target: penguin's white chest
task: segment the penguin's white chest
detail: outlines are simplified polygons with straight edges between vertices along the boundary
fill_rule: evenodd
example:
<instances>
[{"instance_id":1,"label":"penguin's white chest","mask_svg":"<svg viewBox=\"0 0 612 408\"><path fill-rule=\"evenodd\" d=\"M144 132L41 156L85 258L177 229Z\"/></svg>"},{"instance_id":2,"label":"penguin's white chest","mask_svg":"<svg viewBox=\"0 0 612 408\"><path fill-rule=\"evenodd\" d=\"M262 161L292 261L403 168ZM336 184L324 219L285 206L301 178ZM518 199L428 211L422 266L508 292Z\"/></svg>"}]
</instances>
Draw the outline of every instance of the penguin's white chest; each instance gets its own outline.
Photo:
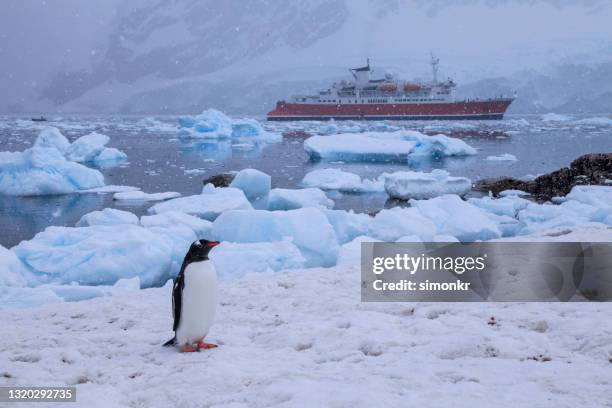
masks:
<instances>
[{"instance_id":1,"label":"penguin's white chest","mask_svg":"<svg viewBox=\"0 0 612 408\"><path fill-rule=\"evenodd\" d=\"M215 317L217 301L217 278L215 268L211 262L209 260L201 262L192 263L187 266L185 270L185 279L182 297L182 304L180 321L176 334L178 344L194 343L202 339L207 335Z\"/></svg>"}]
</instances>

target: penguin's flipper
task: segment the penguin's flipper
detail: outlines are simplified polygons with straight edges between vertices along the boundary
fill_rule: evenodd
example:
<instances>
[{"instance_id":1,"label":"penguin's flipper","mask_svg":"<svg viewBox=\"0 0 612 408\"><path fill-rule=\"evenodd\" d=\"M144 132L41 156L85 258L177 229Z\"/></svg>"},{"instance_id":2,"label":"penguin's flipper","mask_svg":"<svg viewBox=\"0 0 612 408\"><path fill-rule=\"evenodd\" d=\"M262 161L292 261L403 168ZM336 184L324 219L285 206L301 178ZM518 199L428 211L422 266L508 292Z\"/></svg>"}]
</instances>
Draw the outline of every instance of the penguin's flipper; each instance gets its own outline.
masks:
<instances>
[{"instance_id":1,"label":"penguin's flipper","mask_svg":"<svg viewBox=\"0 0 612 408\"><path fill-rule=\"evenodd\" d=\"M173 314L174 320L173 327L173 331L177 331L179 324L181 315L182 299L182 293L184 286L184 278L183 267L181 271L175 280L173 288L173 296L172 300L173 306Z\"/></svg>"}]
</instances>

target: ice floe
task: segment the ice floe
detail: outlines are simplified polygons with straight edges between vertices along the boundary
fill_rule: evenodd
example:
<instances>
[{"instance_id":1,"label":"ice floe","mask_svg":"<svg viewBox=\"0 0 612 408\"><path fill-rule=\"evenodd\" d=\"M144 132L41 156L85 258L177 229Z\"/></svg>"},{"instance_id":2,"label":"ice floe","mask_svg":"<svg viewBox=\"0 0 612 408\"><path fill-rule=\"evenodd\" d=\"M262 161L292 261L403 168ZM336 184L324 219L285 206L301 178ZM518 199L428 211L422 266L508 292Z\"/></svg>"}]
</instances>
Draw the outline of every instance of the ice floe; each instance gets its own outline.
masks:
<instances>
[{"instance_id":1,"label":"ice floe","mask_svg":"<svg viewBox=\"0 0 612 408\"><path fill-rule=\"evenodd\" d=\"M137 225L139 224L139 220L137 216L130 212L109 208L91 212L82 216L80 220L76 224L77 227L83 227L97 225L111 225L132 224Z\"/></svg>"},{"instance_id":2,"label":"ice floe","mask_svg":"<svg viewBox=\"0 0 612 408\"><path fill-rule=\"evenodd\" d=\"M306 174L302 181L302 185L309 187L317 187L326 190L338 190L344 192L358 193L371 192L384 192L384 179L386 175L385 173L375 180L363 179L358 175L353 173L331 168L314 170Z\"/></svg>"},{"instance_id":3,"label":"ice floe","mask_svg":"<svg viewBox=\"0 0 612 408\"><path fill-rule=\"evenodd\" d=\"M428 136L415 131L402 130L394 132L384 132L346 133L324 136L313 136L304 141L304 148L312 160L380 161L406 161L410 155L435 157L464 156L476 154L476 150L461 140L443 135Z\"/></svg>"},{"instance_id":4,"label":"ice floe","mask_svg":"<svg viewBox=\"0 0 612 408\"><path fill-rule=\"evenodd\" d=\"M402 171L386 175L384 183L385 190L390 197L396 199L407 200L412 198L417 199L427 199L446 194L456 194L461 196L467 193L471 190L471 180L464 177L451 177L447 171L437 169L429 173Z\"/></svg>"},{"instance_id":5,"label":"ice floe","mask_svg":"<svg viewBox=\"0 0 612 408\"><path fill-rule=\"evenodd\" d=\"M515 157L514 155L507 153L495 156L488 156L485 160L492 161L517 161L516 155Z\"/></svg>"},{"instance_id":6,"label":"ice floe","mask_svg":"<svg viewBox=\"0 0 612 408\"><path fill-rule=\"evenodd\" d=\"M290 210L307 207L333 208L334 202L326 196L324 192L318 188L291 189L275 188L270 191L268 202L268 209L273 211L284 210Z\"/></svg>"},{"instance_id":7,"label":"ice floe","mask_svg":"<svg viewBox=\"0 0 612 408\"><path fill-rule=\"evenodd\" d=\"M170 211L178 211L197 216L209 220L213 220L225 211L236 210L249 210L253 208L242 190L231 187L225 187L215 188L212 184L208 184L203 189L201 194L176 198L164 202L158 203L149 209L149 213L158 214Z\"/></svg>"},{"instance_id":8,"label":"ice floe","mask_svg":"<svg viewBox=\"0 0 612 408\"><path fill-rule=\"evenodd\" d=\"M144 202L157 201L162 201L179 197L182 195L177 192L146 193L141 191L128 191L126 192L119 192L114 194L113 199L120 201L140 201Z\"/></svg>"}]
</instances>

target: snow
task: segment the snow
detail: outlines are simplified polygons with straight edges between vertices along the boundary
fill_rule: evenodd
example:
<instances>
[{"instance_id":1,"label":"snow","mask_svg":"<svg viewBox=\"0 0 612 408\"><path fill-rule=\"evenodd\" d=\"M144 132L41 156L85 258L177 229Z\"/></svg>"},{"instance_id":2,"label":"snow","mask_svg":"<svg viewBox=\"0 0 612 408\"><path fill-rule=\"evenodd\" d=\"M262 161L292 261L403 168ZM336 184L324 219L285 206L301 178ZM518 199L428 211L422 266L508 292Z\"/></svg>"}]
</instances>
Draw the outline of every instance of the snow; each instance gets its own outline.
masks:
<instances>
[{"instance_id":1,"label":"snow","mask_svg":"<svg viewBox=\"0 0 612 408\"><path fill-rule=\"evenodd\" d=\"M213 351L185 354L160 345L172 336L171 287L147 289L69 304L60 303L22 310L4 310L0 317L1 327L11 327L7 335L0 337L0 356L5 385L41 384L78 386L78 406L98 407L119 406L334 406L417 406L422 407L457 406L484 407L493 405L506 408L545 406L602 407L609 401L610 331L609 309L598 303L492 303L485 306L480 303L360 303L359 264L350 260L335 268L286 271L274 274L252 274L238 280L220 280L218 314L207 340L221 345ZM583 234L560 237L538 237L538 240L581 239L599 234L612 241L612 231L590 230ZM360 248L358 240L340 251L355 255ZM36 348L23 346L36 338ZM487 324L493 315L498 324Z\"/></svg>"},{"instance_id":2,"label":"snow","mask_svg":"<svg viewBox=\"0 0 612 408\"><path fill-rule=\"evenodd\" d=\"M381 175L378 179L374 180L366 179L362 179L359 175L341 170L330 168L326 168L312 171L306 174L302 181L302 185L309 187L317 187L326 190L338 190L344 192L357 193L376 192L380 192L384 191L384 179L386 174Z\"/></svg>"},{"instance_id":3,"label":"snow","mask_svg":"<svg viewBox=\"0 0 612 408\"><path fill-rule=\"evenodd\" d=\"M223 242L210 253L210 258L216 266L217 273L220 278L238 278L243 276L248 273L258 273L302 268L306 261L297 247L287 239L283 241L248 243L241 243Z\"/></svg>"},{"instance_id":4,"label":"snow","mask_svg":"<svg viewBox=\"0 0 612 408\"><path fill-rule=\"evenodd\" d=\"M146 202L153 201L162 201L174 198L180 197L182 195L177 192L146 193L141 191L129 191L127 192L119 192L114 194L113 199L123 201L142 201Z\"/></svg>"},{"instance_id":5,"label":"snow","mask_svg":"<svg viewBox=\"0 0 612 408\"><path fill-rule=\"evenodd\" d=\"M268 209L272 211L299 209L297 208L310 207L331 208L334 206L334 202L326 196L324 192L318 188L290 189L276 188L271 190L268 200Z\"/></svg>"},{"instance_id":6,"label":"snow","mask_svg":"<svg viewBox=\"0 0 612 408\"><path fill-rule=\"evenodd\" d=\"M476 154L476 150L460 139L451 138L441 134L433 136L428 136L416 131L401 130L392 132L380 132L346 133L324 136L313 136L304 141L304 148L312 160L334 160L357 161L385 162L392 161L406 161L410 155L417 156L443 157L454 156L464 156Z\"/></svg>"},{"instance_id":7,"label":"snow","mask_svg":"<svg viewBox=\"0 0 612 408\"><path fill-rule=\"evenodd\" d=\"M330 266L335 264L338 248L338 244L334 230L323 212L316 208L311 207L285 211L267 211L263 210L239 211L227 211L220 215L213 223L213 238L219 241L226 241L238 243L269 242L281 241L286 237L291 237L293 242L300 250L307 261L306 266Z\"/></svg>"},{"instance_id":8,"label":"snow","mask_svg":"<svg viewBox=\"0 0 612 408\"><path fill-rule=\"evenodd\" d=\"M413 198L416 199L427 199L446 194L451 194L464 195L470 191L472 184L470 179L463 177L451 177L447 171L437 169L429 173L409 171L402 171L393 173L386 176L384 185L386 193L392 198L406 200Z\"/></svg>"},{"instance_id":9,"label":"snow","mask_svg":"<svg viewBox=\"0 0 612 408\"><path fill-rule=\"evenodd\" d=\"M158 214L170 211L178 211L197 216L209 220L213 220L225 211L236 210L250 210L252 207L242 190L231 187L225 187L215 188L211 183L203 188L202 194L177 198L156 204L148 210L153 214Z\"/></svg>"},{"instance_id":10,"label":"snow","mask_svg":"<svg viewBox=\"0 0 612 408\"><path fill-rule=\"evenodd\" d=\"M485 160L492 161L517 161L516 155L515 157L514 155L507 153L495 156L488 156Z\"/></svg>"},{"instance_id":11,"label":"snow","mask_svg":"<svg viewBox=\"0 0 612 408\"><path fill-rule=\"evenodd\" d=\"M35 274L40 283L59 283L68 284L75 282L81 285L113 285L118 279L139 277L144 287L162 283L168 279L172 247L171 243L163 237L137 225L123 224L119 225L98 225L75 228L50 226L28 241L23 241L12 249L18 258Z\"/></svg>"},{"instance_id":12,"label":"snow","mask_svg":"<svg viewBox=\"0 0 612 408\"><path fill-rule=\"evenodd\" d=\"M513 189L508 189L510 190L505 190L501 191L498 195L502 197L511 196L530 196L530 193L525 192L525 191Z\"/></svg>"},{"instance_id":13,"label":"snow","mask_svg":"<svg viewBox=\"0 0 612 408\"><path fill-rule=\"evenodd\" d=\"M88 168L80 164L66 160L60 151L52 147L45 147L35 146L22 152L0 152L0 195L28 196L62 194L72 193L80 190L96 188L104 185L104 177L98 170Z\"/></svg>"},{"instance_id":14,"label":"snow","mask_svg":"<svg viewBox=\"0 0 612 408\"><path fill-rule=\"evenodd\" d=\"M139 221L137 216L130 212L109 208L107 208L100 211L94 211L84 215L81 218L76 224L77 227L84 227L96 225L114 225L129 224L138 225Z\"/></svg>"},{"instance_id":15,"label":"snow","mask_svg":"<svg viewBox=\"0 0 612 408\"><path fill-rule=\"evenodd\" d=\"M271 187L271 177L267 174L258 170L248 168L250 169L244 169L238 172L230 184L230 187L237 188L243 191L248 200L253 201L263 198L269 194Z\"/></svg>"}]
</instances>

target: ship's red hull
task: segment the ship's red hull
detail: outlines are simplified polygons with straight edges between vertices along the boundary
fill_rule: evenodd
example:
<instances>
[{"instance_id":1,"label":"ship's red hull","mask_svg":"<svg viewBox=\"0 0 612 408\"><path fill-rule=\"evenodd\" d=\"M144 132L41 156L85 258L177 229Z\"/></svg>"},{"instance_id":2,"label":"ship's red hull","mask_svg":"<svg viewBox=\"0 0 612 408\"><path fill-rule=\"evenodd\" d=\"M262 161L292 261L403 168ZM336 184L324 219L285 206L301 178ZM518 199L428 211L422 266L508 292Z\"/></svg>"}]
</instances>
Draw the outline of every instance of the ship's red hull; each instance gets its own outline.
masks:
<instances>
[{"instance_id":1,"label":"ship's red hull","mask_svg":"<svg viewBox=\"0 0 612 408\"><path fill-rule=\"evenodd\" d=\"M389 103L381 104L305 104L278 102L276 108L267 114L267 120L328 120L332 119L339 120L345 119L360 120L451 120L474 119L478 120L493 119L502 119L505 112L513 100L509 98L480 101L469 101L430 103L396 104Z\"/></svg>"}]
</instances>

